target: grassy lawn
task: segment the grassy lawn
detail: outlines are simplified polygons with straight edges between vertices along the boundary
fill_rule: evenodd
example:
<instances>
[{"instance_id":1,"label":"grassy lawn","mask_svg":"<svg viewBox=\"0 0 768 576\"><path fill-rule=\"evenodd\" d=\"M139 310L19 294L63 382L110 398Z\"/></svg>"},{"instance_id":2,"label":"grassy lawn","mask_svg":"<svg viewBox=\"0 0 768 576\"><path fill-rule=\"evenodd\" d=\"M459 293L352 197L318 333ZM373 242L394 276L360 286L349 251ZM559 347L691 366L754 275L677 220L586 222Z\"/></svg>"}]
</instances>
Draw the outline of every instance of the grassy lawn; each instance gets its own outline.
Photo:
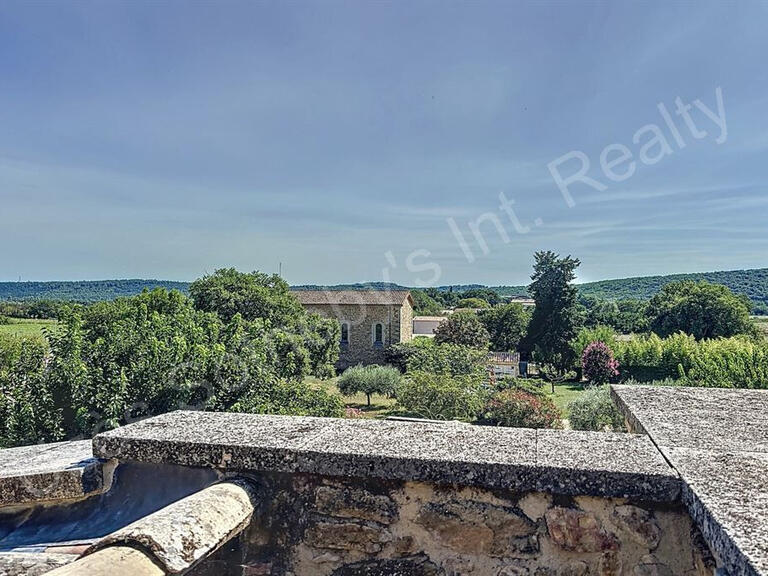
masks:
<instances>
[{"instance_id":1,"label":"grassy lawn","mask_svg":"<svg viewBox=\"0 0 768 576\"><path fill-rule=\"evenodd\" d=\"M9 334L25 336L26 335L42 335L44 327L52 327L56 324L56 320L23 319L11 318L9 324L0 324L0 334Z\"/></svg>"},{"instance_id":2,"label":"grassy lawn","mask_svg":"<svg viewBox=\"0 0 768 576\"><path fill-rule=\"evenodd\" d=\"M567 407L569 403L583 393L584 389L580 384L574 383L563 383L555 386L555 393L550 395L555 404L565 417L567 417ZM551 392L551 386L547 385L546 389L548 393Z\"/></svg>"},{"instance_id":3,"label":"grassy lawn","mask_svg":"<svg viewBox=\"0 0 768 576\"><path fill-rule=\"evenodd\" d=\"M306 382L315 387L322 388L331 393L341 396L347 408L352 408L361 410L364 417L371 418L382 418L396 414L395 406L396 400L383 396L377 395L373 395L371 399L371 406L367 406L367 398L365 394L357 394L353 396L342 396L340 393L336 384L337 378L326 380L322 380L312 377L307 377Z\"/></svg>"},{"instance_id":4,"label":"grassy lawn","mask_svg":"<svg viewBox=\"0 0 768 576\"><path fill-rule=\"evenodd\" d=\"M399 412L396 407L396 400L375 394L371 399L371 406L367 406L367 398L363 393L348 397L342 396L346 407L361 410L365 418L384 418L388 416L405 415ZM548 384L545 389L563 415L567 418L567 405L584 391L583 387L575 383L563 383L555 386L555 394L550 394L551 388ZM341 396L336 384L337 378L326 380L321 380L310 376L306 382L315 387L322 388L331 393Z\"/></svg>"}]
</instances>

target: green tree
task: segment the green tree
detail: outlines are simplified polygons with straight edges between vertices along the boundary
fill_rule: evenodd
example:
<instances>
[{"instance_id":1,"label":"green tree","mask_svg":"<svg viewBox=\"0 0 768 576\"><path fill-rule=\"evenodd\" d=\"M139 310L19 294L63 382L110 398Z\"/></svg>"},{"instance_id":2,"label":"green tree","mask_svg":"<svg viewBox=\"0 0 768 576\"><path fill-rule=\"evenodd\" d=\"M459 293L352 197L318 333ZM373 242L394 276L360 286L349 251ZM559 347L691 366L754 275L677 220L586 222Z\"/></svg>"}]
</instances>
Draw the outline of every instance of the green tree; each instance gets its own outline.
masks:
<instances>
[{"instance_id":1,"label":"green tree","mask_svg":"<svg viewBox=\"0 0 768 576\"><path fill-rule=\"evenodd\" d=\"M583 321L578 302L578 290L572 283L575 279L575 271L580 264L580 260L569 257L561 258L552 251L536 252L532 283L528 289L535 301L535 306L522 349L530 354L554 377L560 377L574 366L576 359L571 343L578 333Z\"/></svg>"},{"instance_id":2,"label":"green tree","mask_svg":"<svg viewBox=\"0 0 768 576\"><path fill-rule=\"evenodd\" d=\"M291 292L288 284L277 275L269 275L259 272L243 273L233 269L221 269L190 284L190 294L197 310L217 314L224 323L228 323L237 315L248 324L252 325L248 330L253 338L254 332L269 333L274 354L271 361L295 368L282 374L290 378L305 370L321 378L332 376L339 352L340 326L336 320L308 314Z\"/></svg>"},{"instance_id":3,"label":"green tree","mask_svg":"<svg viewBox=\"0 0 768 576\"><path fill-rule=\"evenodd\" d=\"M477 309L487 309L492 306L485 300L480 298L474 297L460 299L457 305L458 308Z\"/></svg>"},{"instance_id":4,"label":"green tree","mask_svg":"<svg viewBox=\"0 0 768 576\"><path fill-rule=\"evenodd\" d=\"M414 314L421 316L436 316L441 315L443 308L441 303L432 298L425 290L411 290L411 294L414 301Z\"/></svg>"},{"instance_id":5,"label":"green tree","mask_svg":"<svg viewBox=\"0 0 768 576\"><path fill-rule=\"evenodd\" d=\"M313 371L327 373L338 355L339 323L304 314L296 318L293 324L276 327L265 317L247 321L237 312L226 323L215 313L196 310L191 300L179 292L157 289L138 296L74 308L62 317L57 331L51 335L52 358L47 374L56 407L60 410L67 435L93 434L104 428L112 428L137 418L183 408L225 411L232 410L267 411L304 414L317 410L320 416L334 411L335 402L322 400L323 392L312 392L302 380Z\"/></svg>"},{"instance_id":6,"label":"green tree","mask_svg":"<svg viewBox=\"0 0 768 576\"><path fill-rule=\"evenodd\" d=\"M745 297L736 295L726 286L701 282L683 281L666 285L651 301L648 310L651 330L663 337L679 332L689 334L698 339L728 337L740 334L753 333L754 327L750 318L750 301Z\"/></svg>"},{"instance_id":7,"label":"green tree","mask_svg":"<svg viewBox=\"0 0 768 576\"><path fill-rule=\"evenodd\" d=\"M56 408L45 374L49 348L44 338L37 336L22 336L0 335L0 448L19 445L60 440L63 436L60 413Z\"/></svg>"},{"instance_id":8,"label":"green tree","mask_svg":"<svg viewBox=\"0 0 768 576\"><path fill-rule=\"evenodd\" d=\"M450 308L455 306L459 299L459 294L451 288L447 289L440 289L432 287L425 290L424 291L427 295L439 303L440 303L443 308Z\"/></svg>"},{"instance_id":9,"label":"green tree","mask_svg":"<svg viewBox=\"0 0 768 576\"><path fill-rule=\"evenodd\" d=\"M476 312L468 311L458 311L450 316L435 329L435 335L434 339L437 344L456 344L481 349L487 348L489 343L489 336L488 332L478 318Z\"/></svg>"},{"instance_id":10,"label":"green tree","mask_svg":"<svg viewBox=\"0 0 768 576\"><path fill-rule=\"evenodd\" d=\"M397 367L403 374L408 369L408 365L413 357L417 355L421 349L426 347L435 348L434 339L426 337L417 337L410 341L397 343L390 346L385 350L384 355L385 362L390 365Z\"/></svg>"},{"instance_id":11,"label":"green tree","mask_svg":"<svg viewBox=\"0 0 768 576\"><path fill-rule=\"evenodd\" d=\"M586 313L584 322L586 327L592 327L600 325L607 326L616 327L619 321L619 309L618 305L615 301L602 299L595 296L588 295L581 298L581 303L584 305Z\"/></svg>"},{"instance_id":12,"label":"green tree","mask_svg":"<svg viewBox=\"0 0 768 576\"><path fill-rule=\"evenodd\" d=\"M481 414L487 395L482 379L474 375L456 375L438 374L420 371L412 371L401 381L396 394L398 405L409 413L423 418L445 420L474 420Z\"/></svg>"},{"instance_id":13,"label":"green tree","mask_svg":"<svg viewBox=\"0 0 768 576\"><path fill-rule=\"evenodd\" d=\"M500 305L480 313L479 318L490 335L491 348L495 351L515 351L526 333L531 315L520 303L509 303L511 304Z\"/></svg>"},{"instance_id":14,"label":"green tree","mask_svg":"<svg viewBox=\"0 0 768 576\"><path fill-rule=\"evenodd\" d=\"M223 321L227 322L236 314L240 314L244 320L266 319L276 327L291 325L303 314L302 306L291 292L288 284L278 274L268 275L260 272L244 273L231 268L217 270L214 274L206 276L195 281L190 285L189 291L197 310L217 313Z\"/></svg>"},{"instance_id":15,"label":"green tree","mask_svg":"<svg viewBox=\"0 0 768 576\"><path fill-rule=\"evenodd\" d=\"M350 396L360 392L366 394L368 407L371 405L371 395L376 394L390 396L394 395L401 379L401 373L397 368L390 366L371 365L365 366L359 365L347 369L338 380L338 388L343 395Z\"/></svg>"},{"instance_id":16,"label":"green tree","mask_svg":"<svg viewBox=\"0 0 768 576\"><path fill-rule=\"evenodd\" d=\"M441 344L429 346L419 346L407 357L407 373L418 371L451 376L468 375L482 379L488 376L488 369L487 352L484 350L456 344Z\"/></svg>"},{"instance_id":17,"label":"green tree","mask_svg":"<svg viewBox=\"0 0 768 576\"><path fill-rule=\"evenodd\" d=\"M490 288L471 288L460 294L460 299L477 298L486 302L492 306L495 306L501 303L501 298L497 292Z\"/></svg>"},{"instance_id":18,"label":"green tree","mask_svg":"<svg viewBox=\"0 0 768 576\"><path fill-rule=\"evenodd\" d=\"M634 299L626 299L617 302L619 313L615 327L620 332L624 334L635 334L647 332L649 329L649 325L647 317L648 302Z\"/></svg>"}]
</instances>

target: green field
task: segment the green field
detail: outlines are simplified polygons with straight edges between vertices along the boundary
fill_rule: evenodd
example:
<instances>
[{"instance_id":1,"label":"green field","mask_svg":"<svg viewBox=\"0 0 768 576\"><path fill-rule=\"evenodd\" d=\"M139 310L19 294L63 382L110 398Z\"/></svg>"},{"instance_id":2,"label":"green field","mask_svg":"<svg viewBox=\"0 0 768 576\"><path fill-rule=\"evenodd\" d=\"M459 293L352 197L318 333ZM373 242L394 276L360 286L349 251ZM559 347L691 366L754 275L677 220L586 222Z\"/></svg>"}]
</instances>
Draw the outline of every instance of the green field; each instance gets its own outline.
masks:
<instances>
[{"instance_id":1,"label":"green field","mask_svg":"<svg viewBox=\"0 0 768 576\"><path fill-rule=\"evenodd\" d=\"M579 396L584 392L584 388L582 385L575 383L564 383L555 386L555 393L551 396L555 404L563 414L563 416L567 418L567 408L568 404ZM551 387L547 387L547 392L551 391Z\"/></svg>"},{"instance_id":2,"label":"green field","mask_svg":"<svg viewBox=\"0 0 768 576\"><path fill-rule=\"evenodd\" d=\"M43 320L37 319L25 319L9 318L9 324L0 324L0 334L27 335L42 335L45 327L51 328L55 325L57 321L48 319Z\"/></svg>"},{"instance_id":3,"label":"green field","mask_svg":"<svg viewBox=\"0 0 768 576\"><path fill-rule=\"evenodd\" d=\"M306 380L312 386L324 389L330 393L341 396L347 408L357 409L361 411L363 416L367 418L384 418L388 416L396 414L395 400L384 396L377 395L373 395L371 399L371 406L367 406L367 399L366 395L361 393L351 396L342 396L336 384L337 378L326 380L320 380L316 378L310 377Z\"/></svg>"},{"instance_id":4,"label":"green field","mask_svg":"<svg viewBox=\"0 0 768 576\"><path fill-rule=\"evenodd\" d=\"M389 416L408 415L398 411L395 399L377 395L372 396L371 406L367 406L367 400L365 394L358 394L348 397L342 396L346 407L360 410L365 418L385 418ZM584 389L581 385L573 383L556 384L554 394L550 394L551 390L549 384L545 388L546 392L551 396L555 404L563 414L563 418L567 418L567 405L582 393ZM306 380L310 385L324 389L332 394L341 395L336 384L337 379L323 380L311 377Z\"/></svg>"}]
</instances>

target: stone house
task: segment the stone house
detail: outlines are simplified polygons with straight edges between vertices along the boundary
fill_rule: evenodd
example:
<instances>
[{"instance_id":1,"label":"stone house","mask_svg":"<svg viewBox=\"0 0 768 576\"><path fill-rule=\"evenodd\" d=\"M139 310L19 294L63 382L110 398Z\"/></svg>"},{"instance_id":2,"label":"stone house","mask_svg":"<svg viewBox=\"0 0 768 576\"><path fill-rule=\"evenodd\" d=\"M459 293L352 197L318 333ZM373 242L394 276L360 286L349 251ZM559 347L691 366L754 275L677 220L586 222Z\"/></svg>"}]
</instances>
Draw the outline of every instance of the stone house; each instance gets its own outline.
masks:
<instances>
[{"instance_id":1,"label":"stone house","mask_svg":"<svg viewBox=\"0 0 768 576\"><path fill-rule=\"evenodd\" d=\"M307 311L338 320L341 326L341 346L338 367L342 369L358 364L384 364L384 349L393 344L410 341L413 336L413 300L409 291L405 290L392 291L360 290L294 290L294 294Z\"/></svg>"}]
</instances>

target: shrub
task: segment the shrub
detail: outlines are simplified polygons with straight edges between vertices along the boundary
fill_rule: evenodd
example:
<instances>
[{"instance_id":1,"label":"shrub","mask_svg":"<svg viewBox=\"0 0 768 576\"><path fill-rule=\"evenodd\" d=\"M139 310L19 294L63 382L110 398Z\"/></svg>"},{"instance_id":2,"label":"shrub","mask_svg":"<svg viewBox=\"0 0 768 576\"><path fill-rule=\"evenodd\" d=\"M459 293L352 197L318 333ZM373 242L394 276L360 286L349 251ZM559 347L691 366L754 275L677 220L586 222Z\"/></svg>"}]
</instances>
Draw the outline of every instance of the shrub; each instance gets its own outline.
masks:
<instances>
[{"instance_id":1,"label":"shrub","mask_svg":"<svg viewBox=\"0 0 768 576\"><path fill-rule=\"evenodd\" d=\"M397 402L407 412L423 418L442 420L475 420L482 411L486 396L485 392L482 387L482 380L472 375L455 376L418 371L410 372L407 377L402 380L397 390Z\"/></svg>"},{"instance_id":2,"label":"shrub","mask_svg":"<svg viewBox=\"0 0 768 576\"><path fill-rule=\"evenodd\" d=\"M547 395L545 387L549 384L540 378L524 378L504 377L497 380L495 387L496 391L501 391L509 389L520 389L536 395Z\"/></svg>"},{"instance_id":3,"label":"shrub","mask_svg":"<svg viewBox=\"0 0 768 576\"><path fill-rule=\"evenodd\" d=\"M654 334L626 342L620 342L616 349L616 357L621 364L623 377L644 382L667 379L680 380L689 386L725 387L730 388L768 388L768 343L743 336L698 341L692 336L679 333L664 339Z\"/></svg>"},{"instance_id":4,"label":"shrub","mask_svg":"<svg viewBox=\"0 0 768 576\"><path fill-rule=\"evenodd\" d=\"M619 375L619 364L614 358L612 350L603 342L592 342L584 351L582 358L582 367L584 377L592 383L597 384L606 384Z\"/></svg>"},{"instance_id":5,"label":"shrub","mask_svg":"<svg viewBox=\"0 0 768 576\"><path fill-rule=\"evenodd\" d=\"M641 382L631 378L623 382L623 384L628 385L660 386L665 386L669 387L674 386L684 386L687 384L682 380L677 380L670 378L659 380L645 381Z\"/></svg>"},{"instance_id":6,"label":"shrub","mask_svg":"<svg viewBox=\"0 0 768 576\"><path fill-rule=\"evenodd\" d=\"M616 431L624 431L624 421L623 417L611 399L609 386L605 385L598 387L593 387L588 389L568 405L569 422L573 429L580 430L601 431L607 428Z\"/></svg>"},{"instance_id":7,"label":"shrub","mask_svg":"<svg viewBox=\"0 0 768 576\"><path fill-rule=\"evenodd\" d=\"M384 355L384 359L387 364L397 367L401 372L405 373L411 358L418 354L420 350L426 347L434 347L434 341L432 338L420 337L415 337L411 342L403 342L394 344L385 349Z\"/></svg>"},{"instance_id":8,"label":"shrub","mask_svg":"<svg viewBox=\"0 0 768 576\"><path fill-rule=\"evenodd\" d=\"M408 361L407 368L408 372L421 371L444 375L473 375L481 378L486 376L488 372L487 366L488 362L486 351L459 345L449 344L426 346L422 347L413 354Z\"/></svg>"},{"instance_id":9,"label":"shrub","mask_svg":"<svg viewBox=\"0 0 768 576\"><path fill-rule=\"evenodd\" d=\"M346 407L344 410L344 418L351 419L360 419L366 417L361 409L352 407Z\"/></svg>"},{"instance_id":10,"label":"shrub","mask_svg":"<svg viewBox=\"0 0 768 576\"><path fill-rule=\"evenodd\" d=\"M281 381L268 386L262 389L257 388L246 394L231 407L228 411L264 414L334 417L340 418L345 415L343 400L337 395L329 393L322 389L313 388L302 382Z\"/></svg>"},{"instance_id":11,"label":"shrub","mask_svg":"<svg viewBox=\"0 0 768 576\"><path fill-rule=\"evenodd\" d=\"M571 345L578 359L581 360L586 349L589 345L595 342L601 342L608 346L611 350L615 350L617 342L616 333L612 327L603 325L599 325L592 328L585 328L580 331L576 339L572 341Z\"/></svg>"},{"instance_id":12,"label":"shrub","mask_svg":"<svg viewBox=\"0 0 768 576\"><path fill-rule=\"evenodd\" d=\"M360 365L347 369L338 380L338 388L343 395L350 396L360 392L366 394L368 407L371 405L371 394L377 394L393 396L401 379L401 373L397 368L390 366L373 365L365 366Z\"/></svg>"},{"instance_id":13,"label":"shrub","mask_svg":"<svg viewBox=\"0 0 768 576\"><path fill-rule=\"evenodd\" d=\"M550 398L542 393L538 394L518 388L511 388L497 393L493 397L485 407L484 423L498 426L532 428L555 428L560 424L561 414Z\"/></svg>"}]
</instances>

